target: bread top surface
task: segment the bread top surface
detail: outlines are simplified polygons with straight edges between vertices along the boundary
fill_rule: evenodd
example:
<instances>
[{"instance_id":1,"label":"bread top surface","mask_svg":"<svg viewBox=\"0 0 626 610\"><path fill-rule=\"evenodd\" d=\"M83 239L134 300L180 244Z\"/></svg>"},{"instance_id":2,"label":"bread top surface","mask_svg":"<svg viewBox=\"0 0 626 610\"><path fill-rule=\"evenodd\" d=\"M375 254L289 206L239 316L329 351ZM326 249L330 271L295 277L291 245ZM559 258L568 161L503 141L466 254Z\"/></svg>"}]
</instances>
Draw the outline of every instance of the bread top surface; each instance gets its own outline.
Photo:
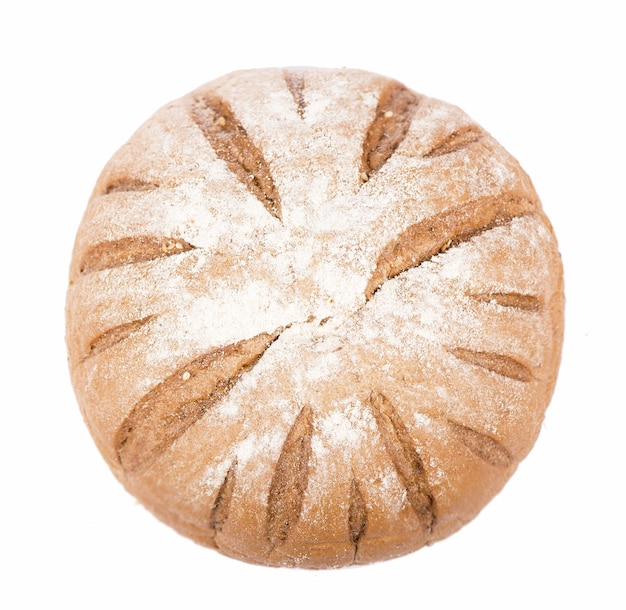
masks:
<instances>
[{"instance_id":1,"label":"bread top surface","mask_svg":"<svg viewBox=\"0 0 626 610\"><path fill-rule=\"evenodd\" d=\"M72 379L83 414L96 443L118 478L154 513L193 539L245 560L268 564L326 567L393 557L444 537L469 521L502 486L534 443L555 382L561 348L563 316L562 271L555 238L528 177L506 150L458 108L413 92L391 79L356 70L268 69L229 74L160 109L116 154L100 176L78 233L71 268L67 307L67 338Z\"/></svg>"}]
</instances>

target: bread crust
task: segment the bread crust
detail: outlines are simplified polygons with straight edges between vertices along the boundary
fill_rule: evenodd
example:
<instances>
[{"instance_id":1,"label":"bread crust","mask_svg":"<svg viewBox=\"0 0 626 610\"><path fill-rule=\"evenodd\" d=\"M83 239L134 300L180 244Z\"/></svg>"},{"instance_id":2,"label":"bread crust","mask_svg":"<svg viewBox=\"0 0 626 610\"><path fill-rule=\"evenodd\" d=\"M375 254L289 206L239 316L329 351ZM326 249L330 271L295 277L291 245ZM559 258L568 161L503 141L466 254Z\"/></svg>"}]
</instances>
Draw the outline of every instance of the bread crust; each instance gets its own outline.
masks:
<instances>
[{"instance_id":1,"label":"bread crust","mask_svg":"<svg viewBox=\"0 0 626 610\"><path fill-rule=\"evenodd\" d=\"M391 79L361 70L257 69L233 73L205 85L156 112L111 159L98 180L75 240L67 299L67 342L71 377L82 413L96 444L117 478L157 517L195 541L236 558L265 565L325 568L366 563L406 554L448 536L471 520L502 487L534 444L555 384L563 336L563 275L556 239L530 180L514 158L458 108L414 92Z\"/></svg>"}]
</instances>

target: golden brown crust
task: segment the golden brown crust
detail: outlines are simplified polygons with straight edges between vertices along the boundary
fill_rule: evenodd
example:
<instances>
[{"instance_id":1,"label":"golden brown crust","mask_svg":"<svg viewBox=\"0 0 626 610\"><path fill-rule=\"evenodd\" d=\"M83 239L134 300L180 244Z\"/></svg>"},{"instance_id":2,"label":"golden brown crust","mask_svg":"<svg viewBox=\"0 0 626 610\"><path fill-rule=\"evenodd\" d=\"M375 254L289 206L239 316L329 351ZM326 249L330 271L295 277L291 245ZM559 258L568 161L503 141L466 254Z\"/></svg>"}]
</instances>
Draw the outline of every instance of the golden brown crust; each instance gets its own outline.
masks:
<instances>
[{"instance_id":1,"label":"golden brown crust","mask_svg":"<svg viewBox=\"0 0 626 610\"><path fill-rule=\"evenodd\" d=\"M97 445L116 476L155 515L186 536L230 556L259 564L324 568L366 563L402 555L448 536L472 519L506 482L534 444L556 380L563 333L563 288L561 263L554 234L528 177L506 151L457 107L417 94L397 82L365 71L302 69L239 71L208 84L158 111L108 163L97 184L76 239L67 302L67 341L72 379L83 415Z\"/></svg>"}]
</instances>

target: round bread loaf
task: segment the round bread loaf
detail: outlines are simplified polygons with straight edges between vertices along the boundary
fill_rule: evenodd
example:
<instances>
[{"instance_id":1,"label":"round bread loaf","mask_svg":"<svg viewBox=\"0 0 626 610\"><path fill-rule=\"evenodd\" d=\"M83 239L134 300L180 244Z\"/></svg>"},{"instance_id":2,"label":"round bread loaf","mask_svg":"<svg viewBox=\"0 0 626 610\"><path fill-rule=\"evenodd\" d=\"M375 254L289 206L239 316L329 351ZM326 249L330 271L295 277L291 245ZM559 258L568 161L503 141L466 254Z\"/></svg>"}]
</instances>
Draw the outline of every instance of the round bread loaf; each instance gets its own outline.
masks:
<instances>
[{"instance_id":1,"label":"round bread loaf","mask_svg":"<svg viewBox=\"0 0 626 610\"><path fill-rule=\"evenodd\" d=\"M413 92L395 80L361 71L342 69L268 69L233 72L160 109L114 156L100 176L76 238L67 303L67 340L72 380L82 412L96 444L117 478L156 516L193 540L245 561L269 565L321 568L360 564L402 555L448 536L468 522L499 491L534 444L555 383L562 343L563 319L562 270L555 237L531 182L515 160L487 133L458 108Z\"/></svg>"}]
</instances>

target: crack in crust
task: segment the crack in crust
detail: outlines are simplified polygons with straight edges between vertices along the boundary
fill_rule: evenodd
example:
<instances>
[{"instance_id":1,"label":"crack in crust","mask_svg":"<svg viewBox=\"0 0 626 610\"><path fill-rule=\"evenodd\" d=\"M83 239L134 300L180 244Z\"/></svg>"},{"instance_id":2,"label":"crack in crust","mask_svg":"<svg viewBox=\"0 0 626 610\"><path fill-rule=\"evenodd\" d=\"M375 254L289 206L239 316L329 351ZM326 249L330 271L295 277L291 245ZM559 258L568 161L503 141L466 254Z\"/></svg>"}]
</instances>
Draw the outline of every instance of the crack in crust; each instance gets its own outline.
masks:
<instances>
[{"instance_id":1,"label":"crack in crust","mask_svg":"<svg viewBox=\"0 0 626 610\"><path fill-rule=\"evenodd\" d=\"M365 182L378 171L390 158L405 138L410 127L419 99L417 95L400 83L391 80L382 90L379 99L374 118L367 131L363 146L360 174L361 182Z\"/></svg>"},{"instance_id":2,"label":"crack in crust","mask_svg":"<svg viewBox=\"0 0 626 610\"><path fill-rule=\"evenodd\" d=\"M515 460L507 448L502 444L491 437L475 430L452 421L448 420L449 425L455 437L473 453L483 460L496 467L501 468L507 468L513 464Z\"/></svg>"},{"instance_id":3,"label":"crack in crust","mask_svg":"<svg viewBox=\"0 0 626 610\"><path fill-rule=\"evenodd\" d=\"M110 348L124 340L136 332L157 316L153 314L133 321L116 326L106 331L95 338L91 341L87 352L83 357L83 361L96 355Z\"/></svg>"},{"instance_id":4,"label":"crack in crust","mask_svg":"<svg viewBox=\"0 0 626 610\"><path fill-rule=\"evenodd\" d=\"M313 413L310 406L305 406L301 410L288 434L277 462L268 495L266 520L267 536L272 550L284 543L290 532L299 519L308 482L310 457L312 452L311 443L313 432Z\"/></svg>"},{"instance_id":5,"label":"crack in crust","mask_svg":"<svg viewBox=\"0 0 626 610\"><path fill-rule=\"evenodd\" d=\"M119 461L126 472L136 472L148 466L170 447L182 434L199 420L211 408L226 397L242 376L256 365L261 357L278 337L282 328L272 334L263 333L247 340L215 349L191 361L164 380L135 405L118 430L115 441Z\"/></svg>"},{"instance_id":6,"label":"crack in crust","mask_svg":"<svg viewBox=\"0 0 626 610\"><path fill-rule=\"evenodd\" d=\"M235 485L236 479L236 474L237 460L235 459L228 471L222 484L219 489L215 500L213 504L209 519L209 527L212 531L214 539L218 533L221 532L227 519Z\"/></svg>"},{"instance_id":7,"label":"crack in crust","mask_svg":"<svg viewBox=\"0 0 626 610\"><path fill-rule=\"evenodd\" d=\"M447 348L447 351L459 359L497 374L521 382L529 382L533 380L533 376L530 370L526 365L511 357L496 353L475 351L459 347L454 348Z\"/></svg>"},{"instance_id":8,"label":"crack in crust","mask_svg":"<svg viewBox=\"0 0 626 610\"><path fill-rule=\"evenodd\" d=\"M281 200L271 175L270 168L261 151L254 143L243 126L235 116L229 104L213 92L209 92L194 102L191 108L191 116L217 155L237 178L264 206L271 215L281 221Z\"/></svg>"},{"instance_id":9,"label":"crack in crust","mask_svg":"<svg viewBox=\"0 0 626 610\"><path fill-rule=\"evenodd\" d=\"M436 519L436 514L435 500L426 475L422 460L418 452L406 426L390 401L382 394L378 392L372 392L369 402L386 450L392 462L400 480L406 489L408 501L427 531L431 531Z\"/></svg>"},{"instance_id":10,"label":"crack in crust","mask_svg":"<svg viewBox=\"0 0 626 610\"><path fill-rule=\"evenodd\" d=\"M87 251L81 261L79 268L80 274L87 274L115 267L149 261L160 258L180 254L196 248L182 239L170 237L140 236L138 237L128 237L117 240L98 243Z\"/></svg>"},{"instance_id":11,"label":"crack in crust","mask_svg":"<svg viewBox=\"0 0 626 610\"><path fill-rule=\"evenodd\" d=\"M413 267L417 267L434 256L462 243L483 232L510 222L515 218L532 213L536 208L536 203L515 194L504 194L496 196L485 197L465 203L430 217L408 227L395 239L389 242L382 250L373 273L366 287L365 298L369 301L384 282Z\"/></svg>"},{"instance_id":12,"label":"crack in crust","mask_svg":"<svg viewBox=\"0 0 626 610\"><path fill-rule=\"evenodd\" d=\"M455 152L479 140L485 133L475 124L459 129L447 135L445 139L434 146L424 157L428 158L435 157Z\"/></svg>"},{"instance_id":13,"label":"crack in crust","mask_svg":"<svg viewBox=\"0 0 626 610\"><path fill-rule=\"evenodd\" d=\"M287 87L296 105L297 111L301 119L304 119L307 104L304 95L304 88L305 84L303 72L301 70L291 69L285 69L283 72L283 77Z\"/></svg>"}]
</instances>

